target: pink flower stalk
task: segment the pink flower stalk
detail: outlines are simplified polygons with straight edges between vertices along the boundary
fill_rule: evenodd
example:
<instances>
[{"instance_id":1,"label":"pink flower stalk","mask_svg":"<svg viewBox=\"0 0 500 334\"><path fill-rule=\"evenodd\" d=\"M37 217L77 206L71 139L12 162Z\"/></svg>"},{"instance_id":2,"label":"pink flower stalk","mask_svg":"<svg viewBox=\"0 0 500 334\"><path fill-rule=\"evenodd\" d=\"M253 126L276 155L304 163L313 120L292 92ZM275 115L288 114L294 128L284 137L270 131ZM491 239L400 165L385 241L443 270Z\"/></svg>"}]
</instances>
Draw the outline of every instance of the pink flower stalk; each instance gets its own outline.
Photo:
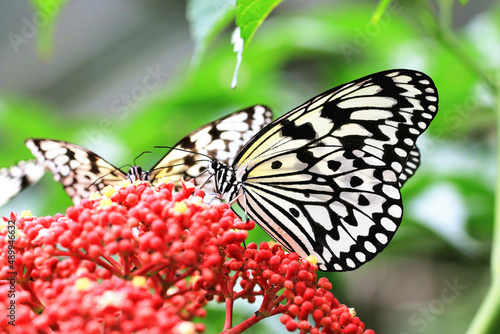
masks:
<instances>
[{"instance_id":1,"label":"pink flower stalk","mask_svg":"<svg viewBox=\"0 0 500 334\"><path fill-rule=\"evenodd\" d=\"M250 243L245 249L242 244L255 225L252 221L244 223L231 211L227 204L207 205L203 203L204 192L184 183L181 192L173 195L174 184L161 182L155 189L146 182L121 187L105 188L101 196L82 200L80 204L68 208L65 214L36 218L29 216L4 218L4 224L0 226L0 308L6 310L15 298L15 331L22 333L203 333L205 325L193 322L206 316L205 305L212 299L226 304L226 321L222 333L240 333L266 317L281 314L280 321L289 332L299 329L301 333L316 333L373 334L355 315L354 310L340 304L330 291L333 285L325 278L317 279L317 266L293 253L286 253L277 245ZM253 316L239 324L232 326L233 301L242 298L254 303L257 296L263 296L262 303ZM13 331L11 319L0 316L1 331ZM15 297L8 297L12 290Z\"/></svg>"}]
</instances>

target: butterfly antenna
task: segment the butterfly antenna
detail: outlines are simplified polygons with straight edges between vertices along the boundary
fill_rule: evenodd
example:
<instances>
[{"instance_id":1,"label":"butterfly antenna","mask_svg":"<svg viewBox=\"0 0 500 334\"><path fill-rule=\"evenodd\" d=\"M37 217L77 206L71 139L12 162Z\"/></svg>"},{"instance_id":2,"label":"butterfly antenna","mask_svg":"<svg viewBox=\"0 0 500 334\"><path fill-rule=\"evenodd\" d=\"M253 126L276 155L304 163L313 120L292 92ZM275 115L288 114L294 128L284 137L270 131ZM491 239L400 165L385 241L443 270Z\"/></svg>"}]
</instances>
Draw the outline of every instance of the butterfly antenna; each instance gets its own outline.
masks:
<instances>
[{"instance_id":1,"label":"butterfly antenna","mask_svg":"<svg viewBox=\"0 0 500 334\"><path fill-rule=\"evenodd\" d=\"M172 150L176 150L188 153L195 154L199 155L204 156L210 159L210 161L216 160L210 156L209 155L198 152L188 150L175 147L167 146L154 146L154 148L167 148Z\"/></svg>"},{"instance_id":2,"label":"butterfly antenna","mask_svg":"<svg viewBox=\"0 0 500 334\"><path fill-rule=\"evenodd\" d=\"M93 182L88 186L85 189L88 191L91 186L95 185L98 181L115 172L118 170L120 170L125 167L133 167L129 164L127 164L120 167L115 167L115 169L99 177ZM135 161L134 162L135 164Z\"/></svg>"},{"instance_id":3,"label":"butterfly antenna","mask_svg":"<svg viewBox=\"0 0 500 334\"><path fill-rule=\"evenodd\" d=\"M204 171L200 173L200 174L193 178L193 180L197 180L195 179L201 176L206 173L208 173L208 169ZM210 180L213 175L210 175L203 183L201 186L202 189L206 183Z\"/></svg>"},{"instance_id":4,"label":"butterfly antenna","mask_svg":"<svg viewBox=\"0 0 500 334\"><path fill-rule=\"evenodd\" d=\"M134 165L137 166L136 160L142 156L143 155L147 153L154 153L151 151L143 151L141 154L134 159Z\"/></svg>"}]
</instances>

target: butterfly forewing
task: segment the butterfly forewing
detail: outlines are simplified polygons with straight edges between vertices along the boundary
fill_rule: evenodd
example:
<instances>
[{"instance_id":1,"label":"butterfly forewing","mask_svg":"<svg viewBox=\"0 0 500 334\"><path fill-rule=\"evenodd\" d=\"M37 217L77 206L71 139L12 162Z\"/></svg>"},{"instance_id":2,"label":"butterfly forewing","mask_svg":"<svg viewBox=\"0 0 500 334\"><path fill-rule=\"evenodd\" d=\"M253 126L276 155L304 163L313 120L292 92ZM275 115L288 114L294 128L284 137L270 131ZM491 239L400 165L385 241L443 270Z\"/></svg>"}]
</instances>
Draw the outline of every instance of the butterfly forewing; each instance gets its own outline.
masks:
<instances>
[{"instance_id":1,"label":"butterfly forewing","mask_svg":"<svg viewBox=\"0 0 500 334\"><path fill-rule=\"evenodd\" d=\"M4 168L0 169L0 206L2 206L9 201L25 188L39 181L45 173L43 166L39 164L34 160L30 160L28 161L20 161L19 163L8 168Z\"/></svg>"},{"instance_id":2,"label":"butterfly forewing","mask_svg":"<svg viewBox=\"0 0 500 334\"><path fill-rule=\"evenodd\" d=\"M168 177L177 183L181 177L187 180L195 178L198 184L203 184L209 176L208 174L199 176L207 169L208 163L208 159L200 154L208 155L225 164L231 164L234 158L244 145L249 140L266 125L270 123L272 119L272 115L271 111L268 107L261 105L257 105L236 112L206 125L198 129L185 137L176 144L173 150L169 151L152 170L151 175L151 179L157 179L161 177ZM213 182L205 185L204 190L208 192L215 192ZM190 152L201 153L199 154L194 154ZM177 148L185 151L177 150Z\"/></svg>"},{"instance_id":3,"label":"butterfly forewing","mask_svg":"<svg viewBox=\"0 0 500 334\"><path fill-rule=\"evenodd\" d=\"M127 180L127 175L105 160L96 154L80 146L66 142L46 139L28 139L25 144L32 152L40 163L52 172L56 181L62 184L66 192L72 199L75 204L79 203L82 198L88 198L91 193L102 189L108 185L116 185L121 181Z\"/></svg>"},{"instance_id":4,"label":"butterfly forewing","mask_svg":"<svg viewBox=\"0 0 500 334\"><path fill-rule=\"evenodd\" d=\"M265 153L271 155L283 150L303 145L313 145L322 139L324 145L360 147L391 164L398 174L402 172L410 150L414 147L416 138L427 128L437 111L437 90L429 77L420 72L405 70L394 70L375 74L332 89L310 100L273 122L263 131L249 142L236 159L240 165L248 159L252 160Z\"/></svg>"},{"instance_id":5,"label":"butterfly forewing","mask_svg":"<svg viewBox=\"0 0 500 334\"><path fill-rule=\"evenodd\" d=\"M313 255L317 257L320 270L332 271L353 270L372 258L385 247L394 234L401 221L402 207L399 188L418 168L419 156L415 143L417 137L427 128L437 111L437 91L431 79L422 73L409 70L392 70L371 75L330 90L312 99L271 123L248 143L236 158L233 167L245 195L238 198L238 202L259 225L287 248L304 256Z\"/></svg>"},{"instance_id":6,"label":"butterfly forewing","mask_svg":"<svg viewBox=\"0 0 500 334\"><path fill-rule=\"evenodd\" d=\"M55 180L63 184L65 190L76 205L83 198L87 198L91 193L101 189L108 185L117 185L120 181L140 179L149 181L155 184L159 178L167 176L176 183L176 187L180 188L180 178L188 180L197 176L205 170L209 164L210 158L204 155L212 156L227 164L231 163L236 154L247 141L271 121L272 115L268 107L257 105L229 115L206 125L196 130L179 141L170 152L165 155L149 172L142 173L139 167L135 166L126 174L94 153L77 145L61 141L45 139L27 139L26 144L37 158L40 164L52 172ZM206 180L207 176L203 176L198 180L198 185ZM214 191L212 184L207 184L206 190Z\"/></svg>"}]
</instances>

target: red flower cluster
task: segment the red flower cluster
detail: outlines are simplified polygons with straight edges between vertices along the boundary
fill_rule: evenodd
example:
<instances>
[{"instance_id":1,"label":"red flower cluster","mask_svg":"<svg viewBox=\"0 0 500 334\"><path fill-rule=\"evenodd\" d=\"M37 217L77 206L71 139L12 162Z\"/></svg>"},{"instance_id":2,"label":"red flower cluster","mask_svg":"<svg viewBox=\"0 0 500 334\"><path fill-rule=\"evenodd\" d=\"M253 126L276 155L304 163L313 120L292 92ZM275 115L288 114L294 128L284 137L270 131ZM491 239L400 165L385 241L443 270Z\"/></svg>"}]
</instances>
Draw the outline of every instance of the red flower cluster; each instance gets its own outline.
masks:
<instances>
[{"instance_id":1,"label":"red flower cluster","mask_svg":"<svg viewBox=\"0 0 500 334\"><path fill-rule=\"evenodd\" d=\"M331 284L324 278L317 280L317 266L299 258L295 253L286 253L278 246L248 244L246 249L241 245L255 224L242 222L229 208L227 204L210 205L203 204L204 193L190 184L184 185L181 192L173 194L173 183L161 183L155 189L146 183L104 189L102 196L82 201L79 205L68 208L66 215L58 214L53 217L4 217L5 224L0 226L0 278L15 280L0 282L0 308L7 309L11 303L9 291L13 291L15 298L15 330L20 333L132 333L199 333L204 331L204 325L192 323L195 317L201 318L207 315L204 306L212 299L226 303L226 321L223 333L240 333L260 320L273 315L282 314L280 320L290 332L300 328L301 333L372 333L346 306L340 305L330 292ZM241 297L255 303L257 296L264 296L260 308L252 317L233 327L232 320L233 302ZM1 317L0 328L7 331L12 324L9 318ZM9 243L8 235L14 235L14 231L7 226L9 221L15 222L15 244ZM309 315L314 321L314 325L309 322Z\"/></svg>"}]
</instances>

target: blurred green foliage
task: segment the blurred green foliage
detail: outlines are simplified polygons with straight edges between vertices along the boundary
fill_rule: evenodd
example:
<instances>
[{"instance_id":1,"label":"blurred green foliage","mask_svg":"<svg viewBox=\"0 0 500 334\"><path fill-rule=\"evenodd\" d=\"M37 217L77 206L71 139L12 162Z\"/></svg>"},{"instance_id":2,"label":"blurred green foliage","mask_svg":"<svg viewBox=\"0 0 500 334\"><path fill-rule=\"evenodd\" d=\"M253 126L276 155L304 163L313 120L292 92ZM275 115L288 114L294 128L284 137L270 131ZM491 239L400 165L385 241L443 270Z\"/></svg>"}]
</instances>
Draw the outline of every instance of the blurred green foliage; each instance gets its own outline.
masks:
<instances>
[{"instance_id":1,"label":"blurred green foliage","mask_svg":"<svg viewBox=\"0 0 500 334\"><path fill-rule=\"evenodd\" d=\"M41 57L48 58L52 55L54 42L53 39L54 35L54 31L60 12L64 6L64 1L54 0L31 0L33 6L36 12L42 13L44 14L39 15L40 19L40 24L38 28L39 29L37 38L38 44L38 52ZM45 22L41 21L45 19Z\"/></svg>"},{"instance_id":2,"label":"blurred green foliage","mask_svg":"<svg viewBox=\"0 0 500 334\"><path fill-rule=\"evenodd\" d=\"M197 69L203 55L206 51L208 45L223 28L228 25L231 20L234 20L234 15L236 4L234 0L215 0L211 1L199 0L189 0L187 3L187 9L186 16L190 25L191 34L195 47L193 58L193 66Z\"/></svg>"},{"instance_id":3,"label":"blurred green foliage","mask_svg":"<svg viewBox=\"0 0 500 334\"><path fill-rule=\"evenodd\" d=\"M153 94L133 112L102 110L102 117L82 110L81 114L68 116L48 105L19 96L2 95L0 110L0 141L2 145L0 156L3 166L31 157L22 140L32 137L45 137L64 140L80 144L107 141L120 142L124 149L119 160L110 162L117 166L132 162L137 155L155 145L171 145L197 127L233 111L255 104L265 104L271 107L277 117L322 91L365 75L391 68L410 68L422 70L433 78L439 91L440 107L422 146L422 167L402 190L406 207L438 184L450 184L464 204L465 219L455 224L478 246L471 249L454 244L439 228L405 212L403 223L392 242L382 254L355 272L326 274L334 283L334 293L341 302L354 307L367 326L381 333L424 333L463 332L470 322L488 286L488 260L493 227L494 191L491 169L494 146L491 139L495 134L494 94L484 75L493 81L498 64L489 53L500 45L489 45L479 38L481 29L500 35L500 9L496 1L465 25L443 25L443 15L453 17L453 12L445 13L442 8L453 9L450 1L436 1L437 11L423 2L401 1L382 1L377 10L373 2L356 1L319 3L290 6L274 12L263 23L246 49L236 89L230 90L230 81L236 60L229 44L230 29L222 29L234 13L228 7L216 13L218 19L203 23L199 21L204 16L193 0L190 5L192 28L203 57L195 71L190 72L188 59L173 84L161 88L161 94ZM35 208L38 216L62 212L72 202L48 174L32 191L31 203L22 194L14 201L16 207ZM430 309L446 287L443 282L456 279L468 287L438 311ZM214 333L222 328L224 312L214 306L211 310L207 333ZM153 165L164 153L159 150L139 160L144 169ZM250 239L256 242L270 239L257 227ZM445 147L454 147L453 159L440 159ZM255 332L273 330L266 320ZM436 203L434 208L422 207L418 210L446 210ZM462 168L470 160L478 161L472 169ZM473 6L472 2L461 1L454 6ZM418 312L423 308L430 310L427 318ZM7 204L0 213L5 214L10 210ZM425 279L413 280L416 275ZM219 32L224 38L215 38ZM453 38L441 38L452 34ZM40 6L43 1L34 1Z\"/></svg>"}]
</instances>

